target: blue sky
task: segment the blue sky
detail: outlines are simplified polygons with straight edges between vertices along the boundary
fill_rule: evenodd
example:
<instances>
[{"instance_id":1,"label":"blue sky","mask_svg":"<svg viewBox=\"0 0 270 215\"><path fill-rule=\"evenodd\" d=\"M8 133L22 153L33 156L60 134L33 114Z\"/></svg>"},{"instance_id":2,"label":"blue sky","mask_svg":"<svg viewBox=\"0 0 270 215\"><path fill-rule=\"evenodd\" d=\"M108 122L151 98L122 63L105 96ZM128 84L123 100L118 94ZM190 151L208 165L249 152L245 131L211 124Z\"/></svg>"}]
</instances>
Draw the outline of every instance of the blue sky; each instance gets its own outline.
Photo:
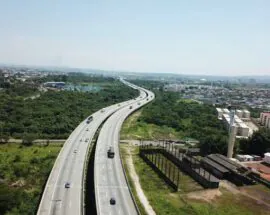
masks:
<instances>
[{"instance_id":1,"label":"blue sky","mask_svg":"<svg viewBox=\"0 0 270 215\"><path fill-rule=\"evenodd\" d=\"M167 1L161 0L52 0L41 1L32 0L1 0L0 5L0 63L51 66L61 66L143 72L162 72L186 74L227 75L270 75L270 0L229 0L225 1L207 0L171 0Z\"/></svg>"}]
</instances>

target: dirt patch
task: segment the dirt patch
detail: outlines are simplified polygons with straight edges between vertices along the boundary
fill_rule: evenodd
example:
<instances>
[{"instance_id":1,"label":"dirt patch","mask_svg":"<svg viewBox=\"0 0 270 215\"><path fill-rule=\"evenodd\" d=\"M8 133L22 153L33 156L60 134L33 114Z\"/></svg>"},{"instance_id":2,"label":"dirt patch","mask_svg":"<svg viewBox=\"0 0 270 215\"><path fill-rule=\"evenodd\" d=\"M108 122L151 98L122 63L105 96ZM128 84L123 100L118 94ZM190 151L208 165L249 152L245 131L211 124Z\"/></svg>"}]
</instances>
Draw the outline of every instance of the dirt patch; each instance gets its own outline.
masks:
<instances>
[{"instance_id":1,"label":"dirt patch","mask_svg":"<svg viewBox=\"0 0 270 215\"><path fill-rule=\"evenodd\" d=\"M187 198L192 199L203 200L209 202L210 202L217 197L221 196L222 194L219 189L208 189L210 190L206 190L191 192L187 194L186 195Z\"/></svg>"},{"instance_id":2,"label":"dirt patch","mask_svg":"<svg viewBox=\"0 0 270 215\"><path fill-rule=\"evenodd\" d=\"M141 111L140 111L133 113L130 117L129 119L131 120L127 120L127 128L130 128L134 122L135 121L136 121L141 114Z\"/></svg>"},{"instance_id":3,"label":"dirt patch","mask_svg":"<svg viewBox=\"0 0 270 215\"><path fill-rule=\"evenodd\" d=\"M12 187L22 187L27 183L23 180L19 180L15 182L10 185Z\"/></svg>"},{"instance_id":4,"label":"dirt patch","mask_svg":"<svg viewBox=\"0 0 270 215\"><path fill-rule=\"evenodd\" d=\"M270 208L270 197L269 193L258 189L257 187L253 185L251 186L237 187L233 184L227 181L221 181L220 183L220 187L222 187L226 189L232 193L236 195L238 195L236 194L242 195L257 202L257 203L265 206L269 208Z\"/></svg>"},{"instance_id":5,"label":"dirt patch","mask_svg":"<svg viewBox=\"0 0 270 215\"><path fill-rule=\"evenodd\" d=\"M138 198L145 209L145 210L148 215L156 215L155 211L153 209L150 204L141 187L140 183L139 178L135 170L132 157L131 152L129 148L126 148L127 155L126 160L127 166L129 170L129 174L134 184L134 185Z\"/></svg>"},{"instance_id":6,"label":"dirt patch","mask_svg":"<svg viewBox=\"0 0 270 215\"><path fill-rule=\"evenodd\" d=\"M220 181L219 187L220 186L222 188L224 188L231 192L233 194L239 194L240 192L240 191L237 186L236 186L233 184L229 182L224 180L225 181Z\"/></svg>"},{"instance_id":7,"label":"dirt patch","mask_svg":"<svg viewBox=\"0 0 270 215\"><path fill-rule=\"evenodd\" d=\"M256 186L246 186L248 187L244 187L240 188L242 194L243 194L247 196L251 197L257 201L259 203L264 202L269 208L270 206L270 193L263 190L258 189Z\"/></svg>"}]
</instances>

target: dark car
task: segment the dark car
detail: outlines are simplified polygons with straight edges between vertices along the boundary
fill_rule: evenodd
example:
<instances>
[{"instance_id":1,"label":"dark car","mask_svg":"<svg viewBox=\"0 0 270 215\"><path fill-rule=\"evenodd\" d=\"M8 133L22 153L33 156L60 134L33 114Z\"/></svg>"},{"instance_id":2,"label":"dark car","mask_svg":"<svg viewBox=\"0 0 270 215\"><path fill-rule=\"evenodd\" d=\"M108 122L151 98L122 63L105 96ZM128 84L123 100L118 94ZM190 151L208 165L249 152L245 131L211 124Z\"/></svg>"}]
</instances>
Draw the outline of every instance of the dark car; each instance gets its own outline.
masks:
<instances>
[{"instance_id":1,"label":"dark car","mask_svg":"<svg viewBox=\"0 0 270 215\"><path fill-rule=\"evenodd\" d=\"M113 147L110 147L108 151L107 150L107 154L108 158L114 158L115 153Z\"/></svg>"},{"instance_id":2,"label":"dark car","mask_svg":"<svg viewBox=\"0 0 270 215\"><path fill-rule=\"evenodd\" d=\"M65 183L65 188L70 188L70 183L68 182Z\"/></svg>"},{"instance_id":3,"label":"dark car","mask_svg":"<svg viewBox=\"0 0 270 215\"><path fill-rule=\"evenodd\" d=\"M110 200L110 204L113 205L117 204L116 203L115 197L114 199L113 196Z\"/></svg>"}]
</instances>

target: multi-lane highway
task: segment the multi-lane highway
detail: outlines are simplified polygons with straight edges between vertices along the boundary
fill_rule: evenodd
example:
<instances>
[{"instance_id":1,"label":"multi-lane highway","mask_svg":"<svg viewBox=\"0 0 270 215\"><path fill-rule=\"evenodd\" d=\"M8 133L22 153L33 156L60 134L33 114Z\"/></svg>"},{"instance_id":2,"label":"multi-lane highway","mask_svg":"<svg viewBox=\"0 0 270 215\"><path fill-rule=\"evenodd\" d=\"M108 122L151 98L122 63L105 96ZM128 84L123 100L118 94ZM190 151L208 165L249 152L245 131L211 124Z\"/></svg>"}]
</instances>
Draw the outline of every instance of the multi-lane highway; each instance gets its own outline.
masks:
<instances>
[{"instance_id":1,"label":"multi-lane highway","mask_svg":"<svg viewBox=\"0 0 270 215\"><path fill-rule=\"evenodd\" d=\"M103 111L98 111L93 114L93 120L88 124L86 123L87 119L80 123L80 125L74 130L65 143L57 158L49 177L38 209L38 215L62 214L66 215L83 214L83 198L84 192L83 188L84 184L84 173L85 161L87 157L88 148L92 141L94 135L101 124L111 115L125 107L126 107L135 102L135 100L131 100L104 108ZM138 90L140 88L136 86L123 81L126 84ZM138 101L143 94L143 91L140 90L140 95L137 99ZM64 187L66 183L69 183L69 188Z\"/></svg>"},{"instance_id":2,"label":"multi-lane highway","mask_svg":"<svg viewBox=\"0 0 270 215\"><path fill-rule=\"evenodd\" d=\"M141 94L140 98L131 105L122 108L113 114L104 124L101 130L97 141L95 157L94 168L94 172L95 194L96 202L97 214L103 215L129 215L138 214L137 208L133 199L127 183L124 171L122 166L121 159L119 153L119 134L122 124L127 116L140 107L149 102L154 98L154 94L141 88ZM114 148L115 155L114 158L108 158L107 152L111 146ZM116 203L114 204L110 204L110 200L111 198L115 199Z\"/></svg>"}]
</instances>

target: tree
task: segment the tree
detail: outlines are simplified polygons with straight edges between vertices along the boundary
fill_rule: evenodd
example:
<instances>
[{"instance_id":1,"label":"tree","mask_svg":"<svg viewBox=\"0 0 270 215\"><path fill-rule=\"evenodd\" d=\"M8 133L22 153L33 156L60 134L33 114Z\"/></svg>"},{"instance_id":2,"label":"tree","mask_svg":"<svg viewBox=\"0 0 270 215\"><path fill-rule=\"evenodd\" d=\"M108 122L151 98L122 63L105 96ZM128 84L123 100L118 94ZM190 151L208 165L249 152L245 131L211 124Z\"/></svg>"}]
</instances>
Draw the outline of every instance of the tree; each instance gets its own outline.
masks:
<instances>
[{"instance_id":1,"label":"tree","mask_svg":"<svg viewBox=\"0 0 270 215\"><path fill-rule=\"evenodd\" d=\"M264 153L270 151L270 130L268 129L261 129L253 133L253 135L248 139L244 139L239 141L239 143L240 151L243 153L250 154L254 154L258 155L263 156Z\"/></svg>"},{"instance_id":2,"label":"tree","mask_svg":"<svg viewBox=\"0 0 270 215\"><path fill-rule=\"evenodd\" d=\"M32 145L34 140L36 139L36 135L35 134L31 134L30 132L30 134L26 133L23 137L22 142L23 145L28 146Z\"/></svg>"}]
</instances>

